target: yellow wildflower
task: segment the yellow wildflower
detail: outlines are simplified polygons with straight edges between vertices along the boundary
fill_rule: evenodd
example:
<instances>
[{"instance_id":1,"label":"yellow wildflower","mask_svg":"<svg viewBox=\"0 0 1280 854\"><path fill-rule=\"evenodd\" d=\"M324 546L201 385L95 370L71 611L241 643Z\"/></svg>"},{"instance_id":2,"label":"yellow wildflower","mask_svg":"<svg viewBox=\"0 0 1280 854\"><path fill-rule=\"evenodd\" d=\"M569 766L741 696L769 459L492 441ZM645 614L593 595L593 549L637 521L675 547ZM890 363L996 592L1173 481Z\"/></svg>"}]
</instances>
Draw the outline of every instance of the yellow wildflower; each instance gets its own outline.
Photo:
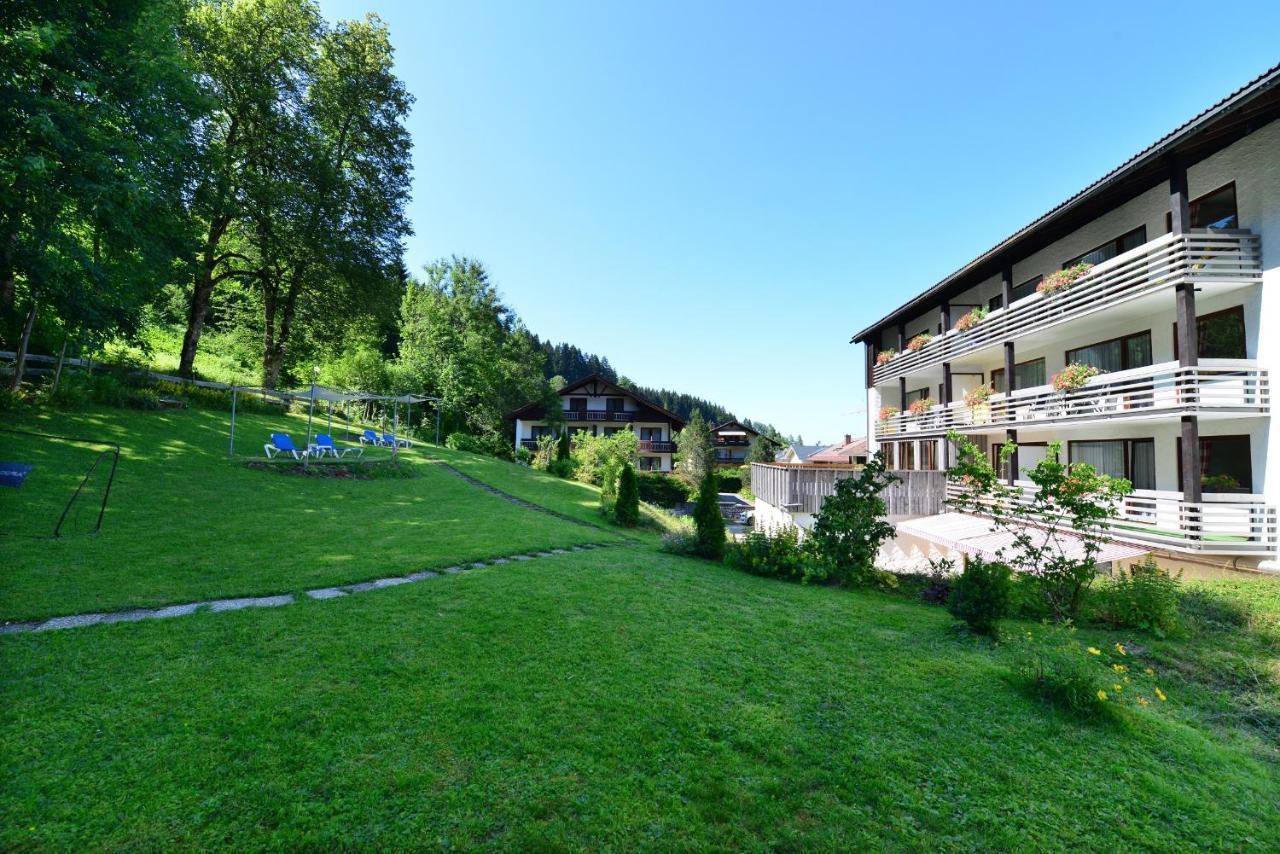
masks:
<instances>
[{"instance_id":1,"label":"yellow wildflower","mask_svg":"<svg viewBox=\"0 0 1280 854\"><path fill-rule=\"evenodd\" d=\"M1145 668L1145 673L1149 676L1154 676L1155 672L1153 668L1149 667Z\"/></svg>"},{"instance_id":2,"label":"yellow wildflower","mask_svg":"<svg viewBox=\"0 0 1280 854\"><path fill-rule=\"evenodd\" d=\"M1118 693L1122 692L1123 686L1118 683L1113 684L1113 689Z\"/></svg>"},{"instance_id":3,"label":"yellow wildflower","mask_svg":"<svg viewBox=\"0 0 1280 854\"><path fill-rule=\"evenodd\" d=\"M1127 655L1126 651L1124 647L1121 643L1117 642L1114 647L1117 652L1122 655Z\"/></svg>"},{"instance_id":4,"label":"yellow wildflower","mask_svg":"<svg viewBox=\"0 0 1280 854\"><path fill-rule=\"evenodd\" d=\"M1097 692L1097 696L1100 701L1106 701L1108 696L1104 690L1099 689Z\"/></svg>"},{"instance_id":5,"label":"yellow wildflower","mask_svg":"<svg viewBox=\"0 0 1280 854\"><path fill-rule=\"evenodd\" d=\"M1167 701L1167 698L1160 688L1155 687L1155 693L1159 700L1163 701Z\"/></svg>"},{"instance_id":6,"label":"yellow wildflower","mask_svg":"<svg viewBox=\"0 0 1280 854\"><path fill-rule=\"evenodd\" d=\"M1145 706L1149 705L1149 701L1144 697L1139 696L1137 699L1138 705Z\"/></svg>"},{"instance_id":7,"label":"yellow wildflower","mask_svg":"<svg viewBox=\"0 0 1280 854\"><path fill-rule=\"evenodd\" d=\"M1127 672L1128 668L1127 666L1122 664L1117 663L1112 665L1113 670L1118 673L1122 673Z\"/></svg>"},{"instance_id":8,"label":"yellow wildflower","mask_svg":"<svg viewBox=\"0 0 1280 854\"><path fill-rule=\"evenodd\" d=\"M1093 655L1097 656L1101 656L1101 652L1098 648L1092 647L1088 647L1088 652Z\"/></svg>"}]
</instances>

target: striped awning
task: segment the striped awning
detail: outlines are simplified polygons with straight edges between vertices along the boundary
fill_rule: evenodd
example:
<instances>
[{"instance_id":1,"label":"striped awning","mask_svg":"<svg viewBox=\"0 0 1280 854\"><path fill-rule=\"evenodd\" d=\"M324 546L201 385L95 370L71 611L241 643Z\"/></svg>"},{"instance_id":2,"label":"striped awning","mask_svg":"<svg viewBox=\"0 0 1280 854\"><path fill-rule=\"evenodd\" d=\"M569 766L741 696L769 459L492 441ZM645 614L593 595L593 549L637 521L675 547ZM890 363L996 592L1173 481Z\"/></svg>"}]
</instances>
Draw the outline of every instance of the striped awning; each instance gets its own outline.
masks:
<instances>
[{"instance_id":1,"label":"striped awning","mask_svg":"<svg viewBox=\"0 0 1280 854\"><path fill-rule=\"evenodd\" d=\"M1012 532L997 530L990 519L959 513L945 513L937 515L917 518L898 523L896 527L899 533L918 537L946 549L991 560L997 559L999 551L1014 546L1015 536ZM1149 550L1135 546L1112 541L1105 544L1095 560L1100 563L1131 559L1147 554ZM1068 531L1058 530L1054 534L1067 556L1079 558L1086 553L1080 537Z\"/></svg>"}]
</instances>

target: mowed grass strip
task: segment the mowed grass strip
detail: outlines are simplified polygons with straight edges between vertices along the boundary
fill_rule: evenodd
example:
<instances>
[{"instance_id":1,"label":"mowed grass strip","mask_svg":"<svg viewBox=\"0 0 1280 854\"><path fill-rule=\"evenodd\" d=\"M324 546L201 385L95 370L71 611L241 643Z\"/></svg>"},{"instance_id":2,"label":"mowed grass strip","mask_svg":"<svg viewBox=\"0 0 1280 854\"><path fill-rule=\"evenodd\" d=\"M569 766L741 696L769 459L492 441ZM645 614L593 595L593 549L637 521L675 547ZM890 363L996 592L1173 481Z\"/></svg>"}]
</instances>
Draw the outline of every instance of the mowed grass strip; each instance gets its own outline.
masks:
<instances>
[{"instance_id":1,"label":"mowed grass strip","mask_svg":"<svg viewBox=\"0 0 1280 854\"><path fill-rule=\"evenodd\" d=\"M57 540L27 536L51 532L63 507L98 449L0 432L0 459L30 461L37 466L24 487L0 491L0 518L5 519L5 536L0 536L0 620L13 621L65 614L149 606L220 597L260 595L363 580L513 553L611 539L609 531L588 529L516 506L464 482L424 460L417 449L400 454L416 477L366 480L303 477L253 470L226 458L228 414L197 410L150 412L97 408L73 414L47 413L8 419L6 426L117 443L123 448L100 534L89 535L105 483L105 461L76 505L65 536ZM237 452L258 457L271 431L290 432L299 446L306 440L306 418L243 415L237 418ZM390 458L388 449L369 449L365 458Z\"/></svg>"},{"instance_id":2,"label":"mowed grass strip","mask_svg":"<svg viewBox=\"0 0 1280 854\"><path fill-rule=\"evenodd\" d=\"M814 848L1104 849L1274 846L1280 835L1277 768L1250 755L1248 740L1219 740L1181 720L1171 705L1112 724L1079 724L1031 700L1006 681L999 654L949 633L946 612L880 595L784 584L638 548L605 550L480 570L427 583L281 609L0 639L0 751L0 847L197 847Z\"/></svg>"}]
</instances>

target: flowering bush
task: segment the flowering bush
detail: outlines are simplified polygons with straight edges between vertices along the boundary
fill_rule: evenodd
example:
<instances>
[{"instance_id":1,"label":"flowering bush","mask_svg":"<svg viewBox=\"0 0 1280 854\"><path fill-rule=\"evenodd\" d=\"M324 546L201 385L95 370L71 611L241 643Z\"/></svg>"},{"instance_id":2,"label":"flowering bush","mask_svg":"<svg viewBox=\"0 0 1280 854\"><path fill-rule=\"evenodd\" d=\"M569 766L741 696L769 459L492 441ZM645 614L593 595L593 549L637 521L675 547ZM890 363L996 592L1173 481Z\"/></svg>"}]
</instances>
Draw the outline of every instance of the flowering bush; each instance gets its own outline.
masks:
<instances>
[{"instance_id":1,"label":"flowering bush","mask_svg":"<svg viewBox=\"0 0 1280 854\"><path fill-rule=\"evenodd\" d=\"M992 385L988 384L975 387L965 392L964 397L964 401L967 406L971 408L975 408L986 405L991 397L995 392Z\"/></svg>"},{"instance_id":2,"label":"flowering bush","mask_svg":"<svg viewBox=\"0 0 1280 854\"><path fill-rule=\"evenodd\" d=\"M756 575L799 581L805 579L808 556L798 539L798 529L794 526L787 526L774 533L755 531L748 533L741 541L728 543L724 560L726 566Z\"/></svg>"},{"instance_id":3,"label":"flowering bush","mask_svg":"<svg viewBox=\"0 0 1280 854\"><path fill-rule=\"evenodd\" d=\"M888 420L899 413L900 409L890 406L885 406L880 409L879 414L879 420L883 422Z\"/></svg>"},{"instance_id":4,"label":"flowering bush","mask_svg":"<svg viewBox=\"0 0 1280 854\"><path fill-rule=\"evenodd\" d=\"M1074 626L1062 626L1038 635L1028 631L1014 654L1013 669L1016 676L1033 695L1081 715L1096 715L1111 707L1123 706L1144 707L1167 701L1167 696L1155 682L1155 670L1150 667L1142 667L1133 662L1126 647L1121 642L1105 648L1085 645L1076 640Z\"/></svg>"},{"instance_id":5,"label":"flowering bush","mask_svg":"<svg viewBox=\"0 0 1280 854\"><path fill-rule=\"evenodd\" d=\"M908 408L910 413L917 416L922 415L935 405L935 401L930 398L924 398L912 402Z\"/></svg>"},{"instance_id":6,"label":"flowering bush","mask_svg":"<svg viewBox=\"0 0 1280 854\"><path fill-rule=\"evenodd\" d=\"M929 332L925 332L917 335L910 340L906 346L909 351L915 352L921 349L931 340L932 336Z\"/></svg>"},{"instance_id":7,"label":"flowering bush","mask_svg":"<svg viewBox=\"0 0 1280 854\"><path fill-rule=\"evenodd\" d=\"M1047 276L1037 285L1036 291L1047 296L1055 294L1064 290L1072 285L1091 270L1094 265L1086 263L1080 263Z\"/></svg>"},{"instance_id":8,"label":"flowering bush","mask_svg":"<svg viewBox=\"0 0 1280 854\"><path fill-rule=\"evenodd\" d=\"M884 365L898 355L897 351L892 349L887 349L879 352L876 357L875 364L878 366Z\"/></svg>"},{"instance_id":9,"label":"flowering bush","mask_svg":"<svg viewBox=\"0 0 1280 854\"><path fill-rule=\"evenodd\" d=\"M1068 365L1060 372L1051 376L1051 384L1055 391L1064 392L1078 389L1085 385L1089 379L1099 375L1099 369L1093 366L1075 363Z\"/></svg>"},{"instance_id":10,"label":"flowering bush","mask_svg":"<svg viewBox=\"0 0 1280 854\"><path fill-rule=\"evenodd\" d=\"M1171 575L1157 564L1149 555L1143 562L1132 565L1127 572L1123 571L1091 597L1092 617L1115 627L1127 627L1145 630L1162 638L1179 631L1181 622L1178 608L1180 575Z\"/></svg>"},{"instance_id":11,"label":"flowering bush","mask_svg":"<svg viewBox=\"0 0 1280 854\"><path fill-rule=\"evenodd\" d=\"M988 309L982 307L978 307L971 310L959 318L954 326L955 329L962 332L967 331L988 316Z\"/></svg>"}]
</instances>

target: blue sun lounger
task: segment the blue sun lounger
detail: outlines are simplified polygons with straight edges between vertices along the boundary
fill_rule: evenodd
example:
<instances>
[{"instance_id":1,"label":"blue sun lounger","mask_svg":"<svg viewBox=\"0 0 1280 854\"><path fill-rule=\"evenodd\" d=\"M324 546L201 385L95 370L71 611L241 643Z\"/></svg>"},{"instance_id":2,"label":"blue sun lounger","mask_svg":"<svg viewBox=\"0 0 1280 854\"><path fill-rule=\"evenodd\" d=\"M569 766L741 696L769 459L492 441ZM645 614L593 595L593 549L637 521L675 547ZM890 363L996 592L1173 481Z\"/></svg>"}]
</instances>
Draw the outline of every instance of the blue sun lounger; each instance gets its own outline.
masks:
<instances>
[{"instance_id":1,"label":"blue sun lounger","mask_svg":"<svg viewBox=\"0 0 1280 854\"><path fill-rule=\"evenodd\" d=\"M290 454L295 459L302 459L309 453L305 450L300 450L293 444L290 435L283 433L272 433L270 443L264 445L264 451L269 460L280 454Z\"/></svg>"},{"instance_id":2,"label":"blue sun lounger","mask_svg":"<svg viewBox=\"0 0 1280 854\"><path fill-rule=\"evenodd\" d=\"M358 457L362 456L363 447L349 447L341 448L335 445L330 434L317 434L311 449L314 456L322 457L328 454L336 458L342 458L351 453Z\"/></svg>"},{"instance_id":3,"label":"blue sun lounger","mask_svg":"<svg viewBox=\"0 0 1280 854\"><path fill-rule=\"evenodd\" d=\"M409 448L413 446L411 440L403 438L397 438L394 434L388 433L382 433L383 444L395 448Z\"/></svg>"}]
</instances>

